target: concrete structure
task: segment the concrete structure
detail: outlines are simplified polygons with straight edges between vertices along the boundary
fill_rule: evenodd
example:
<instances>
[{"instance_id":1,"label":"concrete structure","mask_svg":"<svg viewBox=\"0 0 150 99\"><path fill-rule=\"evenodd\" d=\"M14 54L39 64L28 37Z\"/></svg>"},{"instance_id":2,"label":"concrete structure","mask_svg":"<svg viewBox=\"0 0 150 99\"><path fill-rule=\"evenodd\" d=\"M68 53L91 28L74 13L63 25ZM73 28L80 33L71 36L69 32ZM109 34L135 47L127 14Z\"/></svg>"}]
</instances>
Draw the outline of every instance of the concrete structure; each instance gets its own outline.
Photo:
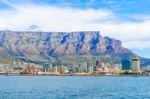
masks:
<instances>
[{"instance_id":1,"label":"concrete structure","mask_svg":"<svg viewBox=\"0 0 150 99\"><path fill-rule=\"evenodd\" d=\"M88 73L89 64L88 60L84 61L83 61L80 66L81 72L85 72Z\"/></svg>"},{"instance_id":2,"label":"concrete structure","mask_svg":"<svg viewBox=\"0 0 150 99\"><path fill-rule=\"evenodd\" d=\"M132 64L130 60L126 58L124 60L123 58L121 62L122 66L122 70L131 70L132 68L131 64Z\"/></svg>"},{"instance_id":3,"label":"concrete structure","mask_svg":"<svg viewBox=\"0 0 150 99\"><path fill-rule=\"evenodd\" d=\"M95 72L97 70L96 65L94 66L89 66L89 71L88 69L89 73Z\"/></svg>"},{"instance_id":4,"label":"concrete structure","mask_svg":"<svg viewBox=\"0 0 150 99\"><path fill-rule=\"evenodd\" d=\"M24 67L23 65L24 70L23 70L22 74L32 74L36 75L38 73L39 67L40 66L30 63L24 63Z\"/></svg>"},{"instance_id":5,"label":"concrete structure","mask_svg":"<svg viewBox=\"0 0 150 99\"><path fill-rule=\"evenodd\" d=\"M60 74L64 74L68 72L68 68L64 66L55 66L54 69L55 67L55 72L59 73Z\"/></svg>"},{"instance_id":6,"label":"concrete structure","mask_svg":"<svg viewBox=\"0 0 150 99\"><path fill-rule=\"evenodd\" d=\"M140 59L136 54L134 57L133 55L132 62L132 72L135 73L140 73L141 72L140 69Z\"/></svg>"}]
</instances>

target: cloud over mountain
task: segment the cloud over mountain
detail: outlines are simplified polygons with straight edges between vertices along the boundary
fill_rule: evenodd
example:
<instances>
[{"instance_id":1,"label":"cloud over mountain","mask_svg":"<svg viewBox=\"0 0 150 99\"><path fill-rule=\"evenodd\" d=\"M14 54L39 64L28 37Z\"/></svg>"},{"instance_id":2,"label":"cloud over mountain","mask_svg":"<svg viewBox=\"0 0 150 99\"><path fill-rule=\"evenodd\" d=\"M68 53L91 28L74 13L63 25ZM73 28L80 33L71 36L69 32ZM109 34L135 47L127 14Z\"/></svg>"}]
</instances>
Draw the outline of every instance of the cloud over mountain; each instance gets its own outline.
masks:
<instances>
[{"instance_id":1,"label":"cloud over mountain","mask_svg":"<svg viewBox=\"0 0 150 99\"><path fill-rule=\"evenodd\" d=\"M122 40L125 47L132 49L150 49L150 30L149 25L150 27L150 22L149 15L141 15L143 16L147 16L146 18L144 17L138 17L139 15L132 16L128 15L128 19L123 18L113 11L112 10L103 8L99 9L90 9L92 8L87 9L83 9L68 7L60 7L49 5L37 5L30 3L20 4L16 3L12 3L6 0L2 0L8 5L12 7L14 9L1 9L0 12L0 29L4 29L6 28L12 30L25 30L30 26L35 25L41 28L40 29L40 30L45 31L76 31L87 30L85 31L92 30L101 31L101 34L107 36L113 37ZM129 21L130 18L138 20L140 20L139 22ZM144 42L145 44L142 43Z\"/></svg>"}]
</instances>

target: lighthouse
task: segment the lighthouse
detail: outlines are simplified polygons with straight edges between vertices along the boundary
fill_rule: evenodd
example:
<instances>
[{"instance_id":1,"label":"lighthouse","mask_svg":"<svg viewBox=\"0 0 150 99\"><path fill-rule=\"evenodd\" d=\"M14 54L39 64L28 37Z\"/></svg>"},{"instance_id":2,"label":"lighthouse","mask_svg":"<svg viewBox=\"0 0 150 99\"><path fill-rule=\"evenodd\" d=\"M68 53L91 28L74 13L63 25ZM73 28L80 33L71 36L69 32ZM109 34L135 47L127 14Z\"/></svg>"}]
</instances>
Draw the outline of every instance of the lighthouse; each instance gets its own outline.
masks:
<instances>
[{"instance_id":1,"label":"lighthouse","mask_svg":"<svg viewBox=\"0 0 150 99\"><path fill-rule=\"evenodd\" d=\"M140 58L136 55L134 55L132 59L132 72L135 73L140 73Z\"/></svg>"}]
</instances>

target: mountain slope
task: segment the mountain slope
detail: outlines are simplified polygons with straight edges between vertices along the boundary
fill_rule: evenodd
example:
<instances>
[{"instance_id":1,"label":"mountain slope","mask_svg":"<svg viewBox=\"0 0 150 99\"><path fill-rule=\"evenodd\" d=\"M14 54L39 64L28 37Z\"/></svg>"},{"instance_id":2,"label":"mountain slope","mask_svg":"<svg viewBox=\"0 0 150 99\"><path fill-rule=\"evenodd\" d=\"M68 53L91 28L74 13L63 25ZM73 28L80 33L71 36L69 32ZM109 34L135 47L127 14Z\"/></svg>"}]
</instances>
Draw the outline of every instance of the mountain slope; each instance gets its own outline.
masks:
<instances>
[{"instance_id":1,"label":"mountain slope","mask_svg":"<svg viewBox=\"0 0 150 99\"><path fill-rule=\"evenodd\" d=\"M77 65L79 61L80 61L91 58L94 61L99 58L102 60L106 60L111 57L112 61L118 63L123 58L125 57L130 58L135 53L133 53L129 50L123 47L121 42L122 41L107 37L102 37L98 31L90 31L70 32L26 32L21 32L5 30L6 31L0 31L0 48L2 49L8 54L15 59L17 59L23 61L29 62L42 63L41 64L49 62L66 64ZM144 61L143 64L147 64Z\"/></svg>"}]
</instances>

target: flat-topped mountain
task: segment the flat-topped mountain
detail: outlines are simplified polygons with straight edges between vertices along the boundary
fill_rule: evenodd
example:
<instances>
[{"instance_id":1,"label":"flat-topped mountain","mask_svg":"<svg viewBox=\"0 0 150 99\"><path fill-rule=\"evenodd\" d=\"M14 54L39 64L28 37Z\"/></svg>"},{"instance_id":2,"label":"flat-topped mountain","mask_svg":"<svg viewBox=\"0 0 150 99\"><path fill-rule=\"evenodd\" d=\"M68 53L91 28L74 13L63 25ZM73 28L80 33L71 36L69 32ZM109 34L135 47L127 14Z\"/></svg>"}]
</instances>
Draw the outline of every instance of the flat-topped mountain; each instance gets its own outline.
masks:
<instances>
[{"instance_id":1,"label":"flat-topped mountain","mask_svg":"<svg viewBox=\"0 0 150 99\"><path fill-rule=\"evenodd\" d=\"M81 57L83 56L87 58L91 56L96 57L130 57L135 53L133 53L129 50L123 47L121 42L122 41L107 37L100 36L100 32L96 31L89 31L69 32L44 32L36 31L38 32L24 31L25 32L19 31L12 31L7 30L3 31L0 31L0 48L1 54L5 54L10 57L11 57L16 60L19 60L29 62L42 62L40 63L49 62L58 62L67 64L67 57L77 57ZM75 58L74 61L76 61ZM68 63L71 64L71 62Z\"/></svg>"}]
</instances>

